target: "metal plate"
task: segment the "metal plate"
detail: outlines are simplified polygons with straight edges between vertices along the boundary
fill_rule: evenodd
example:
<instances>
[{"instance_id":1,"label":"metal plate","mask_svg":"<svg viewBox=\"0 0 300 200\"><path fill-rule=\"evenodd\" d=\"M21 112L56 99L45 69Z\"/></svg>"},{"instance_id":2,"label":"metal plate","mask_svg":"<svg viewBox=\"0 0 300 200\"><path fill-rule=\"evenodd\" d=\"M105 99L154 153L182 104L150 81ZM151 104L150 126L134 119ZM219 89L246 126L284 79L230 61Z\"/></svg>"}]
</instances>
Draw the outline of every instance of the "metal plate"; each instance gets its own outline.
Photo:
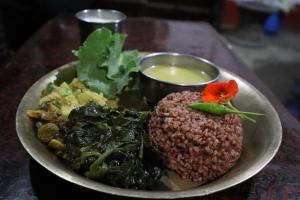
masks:
<instances>
[{"instance_id":1,"label":"metal plate","mask_svg":"<svg viewBox=\"0 0 300 200\"><path fill-rule=\"evenodd\" d=\"M16 127L19 139L29 154L39 163L47 169L58 176L66 180L84 187L98 191L116 195L143 198L169 199L200 196L206 195L223 190L238 184L252 177L268 164L275 155L279 148L282 136L282 129L279 117L272 105L264 95L249 83L240 77L224 69L220 68L221 74L220 80L226 80L235 79L238 83L240 91L233 102L240 110L263 113L266 115L258 119L256 124L248 122L243 122L244 133L243 150L240 158L235 166L227 173L221 177L207 184L188 189L184 189L175 191L168 190L160 191L150 191L122 189L103 184L86 178L76 173L66 166L63 162L35 137L32 121L26 115L26 110L36 108L42 90L46 87L49 82L57 81L55 82L70 81L76 75L75 70L74 63L70 63L59 68L49 73L36 82L26 93L20 103L16 116Z\"/></svg>"}]
</instances>

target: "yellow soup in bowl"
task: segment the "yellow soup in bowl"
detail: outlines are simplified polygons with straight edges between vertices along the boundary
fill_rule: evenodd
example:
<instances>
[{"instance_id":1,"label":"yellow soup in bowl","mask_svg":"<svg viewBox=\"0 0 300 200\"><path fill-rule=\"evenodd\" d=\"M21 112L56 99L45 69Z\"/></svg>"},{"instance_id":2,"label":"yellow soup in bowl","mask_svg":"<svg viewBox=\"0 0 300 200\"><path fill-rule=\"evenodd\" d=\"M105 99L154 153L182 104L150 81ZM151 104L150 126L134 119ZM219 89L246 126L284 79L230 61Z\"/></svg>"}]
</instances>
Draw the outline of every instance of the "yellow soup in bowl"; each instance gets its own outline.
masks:
<instances>
[{"instance_id":1,"label":"yellow soup in bowl","mask_svg":"<svg viewBox=\"0 0 300 200\"><path fill-rule=\"evenodd\" d=\"M143 70L143 73L155 79L164 81L177 84L197 84L206 82L211 80L211 77L206 73L200 69L195 67L176 66L174 65L154 65L152 66L147 68Z\"/></svg>"}]
</instances>

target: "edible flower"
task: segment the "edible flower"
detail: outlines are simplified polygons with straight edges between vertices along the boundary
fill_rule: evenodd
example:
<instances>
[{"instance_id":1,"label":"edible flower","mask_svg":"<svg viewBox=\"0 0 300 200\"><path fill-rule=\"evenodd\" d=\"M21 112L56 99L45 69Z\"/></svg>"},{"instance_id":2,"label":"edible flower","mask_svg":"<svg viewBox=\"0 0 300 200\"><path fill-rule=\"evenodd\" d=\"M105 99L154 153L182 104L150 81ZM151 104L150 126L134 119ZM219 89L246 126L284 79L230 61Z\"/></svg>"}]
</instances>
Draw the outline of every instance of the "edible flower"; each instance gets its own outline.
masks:
<instances>
[{"instance_id":1,"label":"edible flower","mask_svg":"<svg viewBox=\"0 0 300 200\"><path fill-rule=\"evenodd\" d=\"M238 92L238 86L235 80L231 80L227 83L228 82L219 82L208 84L204 90L201 94L201 99L203 102L212 103L222 103L227 101L233 99Z\"/></svg>"},{"instance_id":2,"label":"edible flower","mask_svg":"<svg viewBox=\"0 0 300 200\"><path fill-rule=\"evenodd\" d=\"M235 80L231 80L228 82L219 82L208 84L205 88L201 94L200 100L201 102L194 103L188 106L190 107L190 108L201 111L216 115L223 115L233 113L238 114L241 118L246 119L250 121L255 123L257 121L249 116L254 115L259 116L264 115L260 113L246 112L240 111L232 105L231 101L239 91L238 86L238 85Z\"/></svg>"}]
</instances>

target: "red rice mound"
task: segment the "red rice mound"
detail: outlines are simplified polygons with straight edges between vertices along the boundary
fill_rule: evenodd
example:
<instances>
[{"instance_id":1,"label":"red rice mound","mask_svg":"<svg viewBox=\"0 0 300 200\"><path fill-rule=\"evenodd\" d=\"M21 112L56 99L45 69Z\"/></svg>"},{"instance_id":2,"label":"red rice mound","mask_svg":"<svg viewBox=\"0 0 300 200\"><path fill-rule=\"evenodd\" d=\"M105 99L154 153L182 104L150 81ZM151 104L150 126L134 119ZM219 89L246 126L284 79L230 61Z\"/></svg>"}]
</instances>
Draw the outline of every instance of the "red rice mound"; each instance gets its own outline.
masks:
<instances>
[{"instance_id":1,"label":"red rice mound","mask_svg":"<svg viewBox=\"0 0 300 200\"><path fill-rule=\"evenodd\" d=\"M243 131L241 121L238 115L232 114L227 114L223 116L216 116L198 111L193 110L187 107L188 104L199 101L200 93L196 92L185 91L183 92L170 94L160 101L153 112L149 124L149 130L150 140L152 145L156 151L162 154L166 167L174 171L183 178L187 178L191 180L202 184L212 180L222 175L230 169L236 162L240 156L242 148Z\"/></svg>"}]
</instances>

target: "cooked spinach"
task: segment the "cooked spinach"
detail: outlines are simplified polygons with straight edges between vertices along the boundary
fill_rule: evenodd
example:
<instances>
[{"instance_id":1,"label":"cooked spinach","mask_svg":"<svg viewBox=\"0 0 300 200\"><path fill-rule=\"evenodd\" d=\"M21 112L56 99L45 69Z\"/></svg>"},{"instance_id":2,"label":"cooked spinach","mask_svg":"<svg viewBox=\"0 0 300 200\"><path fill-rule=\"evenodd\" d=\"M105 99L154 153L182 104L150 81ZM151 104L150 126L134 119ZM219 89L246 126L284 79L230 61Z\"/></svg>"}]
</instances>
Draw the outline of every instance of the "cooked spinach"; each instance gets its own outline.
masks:
<instances>
[{"instance_id":1,"label":"cooked spinach","mask_svg":"<svg viewBox=\"0 0 300 200\"><path fill-rule=\"evenodd\" d=\"M104 107L97 104L91 104L73 110L69 116L69 124L64 131L64 141L66 144L66 149L62 155L65 160L70 163L73 169L89 178L99 180L103 182L114 186L126 188L149 189L160 179L161 174L161 170L158 163L153 163L151 157L153 153L150 147L146 131L147 122L149 117L149 112L146 111L142 112L126 109L113 109L108 107Z\"/></svg>"}]
</instances>

